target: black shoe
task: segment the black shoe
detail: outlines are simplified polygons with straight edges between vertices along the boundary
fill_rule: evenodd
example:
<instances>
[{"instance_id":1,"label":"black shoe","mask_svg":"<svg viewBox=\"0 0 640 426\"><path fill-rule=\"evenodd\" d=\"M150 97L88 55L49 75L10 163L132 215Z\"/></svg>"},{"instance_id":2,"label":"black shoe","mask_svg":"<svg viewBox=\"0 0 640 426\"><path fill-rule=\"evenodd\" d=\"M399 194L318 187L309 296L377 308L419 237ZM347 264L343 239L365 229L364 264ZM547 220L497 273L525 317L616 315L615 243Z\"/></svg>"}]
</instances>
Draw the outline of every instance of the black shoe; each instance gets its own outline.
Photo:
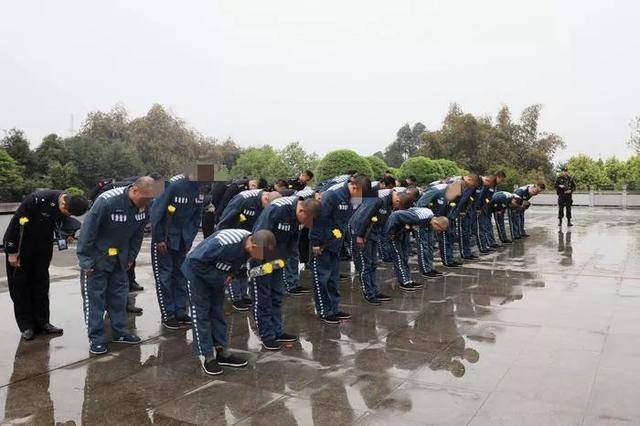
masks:
<instances>
[{"instance_id":1,"label":"black shoe","mask_svg":"<svg viewBox=\"0 0 640 426\"><path fill-rule=\"evenodd\" d=\"M298 341L298 336L291 334L286 333L282 333L282 334L276 337L276 341L279 342L284 342L286 343Z\"/></svg>"},{"instance_id":2,"label":"black shoe","mask_svg":"<svg viewBox=\"0 0 640 426\"><path fill-rule=\"evenodd\" d=\"M389 296L382 293L380 293L375 297L381 302L387 302L392 300L393 299Z\"/></svg>"},{"instance_id":3,"label":"black shoe","mask_svg":"<svg viewBox=\"0 0 640 426\"><path fill-rule=\"evenodd\" d=\"M46 334L63 334L63 329L56 327L49 323L45 324L41 326L42 331Z\"/></svg>"},{"instance_id":4,"label":"black shoe","mask_svg":"<svg viewBox=\"0 0 640 426\"><path fill-rule=\"evenodd\" d=\"M573 225L571 221L569 220L567 224L568 227L572 227Z\"/></svg>"},{"instance_id":5,"label":"black shoe","mask_svg":"<svg viewBox=\"0 0 640 426\"><path fill-rule=\"evenodd\" d=\"M221 366L226 366L233 367L237 368L246 366L248 363L248 361L232 354L226 357L221 355L217 355L216 362Z\"/></svg>"},{"instance_id":6,"label":"black shoe","mask_svg":"<svg viewBox=\"0 0 640 426\"><path fill-rule=\"evenodd\" d=\"M131 334L125 334L119 337L112 340L114 343L135 344L140 344L141 342L141 338L135 335Z\"/></svg>"},{"instance_id":7,"label":"black shoe","mask_svg":"<svg viewBox=\"0 0 640 426\"><path fill-rule=\"evenodd\" d=\"M528 234L522 234L521 237L523 238L527 238L531 236Z\"/></svg>"},{"instance_id":8,"label":"black shoe","mask_svg":"<svg viewBox=\"0 0 640 426\"><path fill-rule=\"evenodd\" d=\"M290 289L286 291L287 294L293 296L299 296L310 293L310 290L306 288L302 287L298 287L296 288Z\"/></svg>"},{"instance_id":9,"label":"black shoe","mask_svg":"<svg viewBox=\"0 0 640 426\"><path fill-rule=\"evenodd\" d=\"M560 219L558 225L560 227L562 227L562 219Z\"/></svg>"},{"instance_id":10,"label":"black shoe","mask_svg":"<svg viewBox=\"0 0 640 426\"><path fill-rule=\"evenodd\" d=\"M352 317L352 315L346 312L340 311L336 313L335 317L339 319L340 320L350 320Z\"/></svg>"},{"instance_id":11,"label":"black shoe","mask_svg":"<svg viewBox=\"0 0 640 426\"><path fill-rule=\"evenodd\" d=\"M251 298L247 297L243 297L242 300L247 306L252 306L253 304L253 302Z\"/></svg>"},{"instance_id":12,"label":"black shoe","mask_svg":"<svg viewBox=\"0 0 640 426\"><path fill-rule=\"evenodd\" d=\"M170 330L177 330L181 328L180 324L179 323L176 319L169 319L162 322L162 326Z\"/></svg>"},{"instance_id":13,"label":"black shoe","mask_svg":"<svg viewBox=\"0 0 640 426\"><path fill-rule=\"evenodd\" d=\"M340 323L340 320L335 316L327 316L325 317L320 317L320 318L324 323L328 324L335 325Z\"/></svg>"},{"instance_id":14,"label":"black shoe","mask_svg":"<svg viewBox=\"0 0 640 426\"><path fill-rule=\"evenodd\" d=\"M34 339L35 335L35 333L33 329L25 329L21 334L21 338L26 341L29 341Z\"/></svg>"},{"instance_id":15,"label":"black shoe","mask_svg":"<svg viewBox=\"0 0 640 426\"><path fill-rule=\"evenodd\" d=\"M144 313L143 312L143 309L139 307L133 306L135 305L127 305L126 310L127 313L140 314Z\"/></svg>"},{"instance_id":16,"label":"black shoe","mask_svg":"<svg viewBox=\"0 0 640 426\"><path fill-rule=\"evenodd\" d=\"M274 340L269 340L271 341L264 341L263 340L262 345L266 350L273 351L277 351L281 349L282 348L282 344Z\"/></svg>"},{"instance_id":17,"label":"black shoe","mask_svg":"<svg viewBox=\"0 0 640 426\"><path fill-rule=\"evenodd\" d=\"M135 280L133 281L131 281L129 285L129 292L133 292L142 291L144 290L144 287L140 286Z\"/></svg>"},{"instance_id":18,"label":"black shoe","mask_svg":"<svg viewBox=\"0 0 640 426\"><path fill-rule=\"evenodd\" d=\"M419 289L425 286L423 285L425 284L418 282L412 282L410 283L414 288Z\"/></svg>"},{"instance_id":19,"label":"black shoe","mask_svg":"<svg viewBox=\"0 0 640 426\"><path fill-rule=\"evenodd\" d=\"M476 255L474 255L473 254L465 258L467 260L472 260L477 259L480 257Z\"/></svg>"},{"instance_id":20,"label":"black shoe","mask_svg":"<svg viewBox=\"0 0 640 426\"><path fill-rule=\"evenodd\" d=\"M491 244L490 247L494 249L500 248L501 246L499 244L495 243L493 244Z\"/></svg>"},{"instance_id":21,"label":"black shoe","mask_svg":"<svg viewBox=\"0 0 640 426\"><path fill-rule=\"evenodd\" d=\"M455 262L453 262L449 264L444 264L445 267L452 268L458 268L462 267L462 264L454 261Z\"/></svg>"},{"instance_id":22,"label":"black shoe","mask_svg":"<svg viewBox=\"0 0 640 426\"><path fill-rule=\"evenodd\" d=\"M513 243L513 241L508 239L505 240L501 242L504 244L509 244Z\"/></svg>"},{"instance_id":23,"label":"black shoe","mask_svg":"<svg viewBox=\"0 0 640 426\"><path fill-rule=\"evenodd\" d=\"M218 363L216 359L211 359L213 360L206 361L206 360L202 363L202 367L205 373L209 375L218 375L223 373L223 370Z\"/></svg>"},{"instance_id":24,"label":"black shoe","mask_svg":"<svg viewBox=\"0 0 640 426\"><path fill-rule=\"evenodd\" d=\"M430 270L430 271L420 274L423 276L429 278L437 278L443 275L443 273L435 270Z\"/></svg>"},{"instance_id":25,"label":"black shoe","mask_svg":"<svg viewBox=\"0 0 640 426\"><path fill-rule=\"evenodd\" d=\"M105 344L101 343L91 343L90 346L89 350L91 354L98 355L104 354L107 352L107 348Z\"/></svg>"},{"instance_id":26,"label":"black shoe","mask_svg":"<svg viewBox=\"0 0 640 426\"><path fill-rule=\"evenodd\" d=\"M176 317L176 321L181 325L185 326L189 326L192 325L192 318L189 316L185 314Z\"/></svg>"},{"instance_id":27,"label":"black shoe","mask_svg":"<svg viewBox=\"0 0 640 426\"><path fill-rule=\"evenodd\" d=\"M489 254L491 251L488 249L482 249L484 250L480 250L478 251L482 254Z\"/></svg>"},{"instance_id":28,"label":"black shoe","mask_svg":"<svg viewBox=\"0 0 640 426\"><path fill-rule=\"evenodd\" d=\"M371 298L364 296L364 300L369 304L375 306L380 306L381 304L380 300L376 297Z\"/></svg>"},{"instance_id":29,"label":"black shoe","mask_svg":"<svg viewBox=\"0 0 640 426\"><path fill-rule=\"evenodd\" d=\"M415 291L418 289L412 285L414 284L410 282L411 283L404 283L399 285L399 288L404 291L411 292Z\"/></svg>"},{"instance_id":30,"label":"black shoe","mask_svg":"<svg viewBox=\"0 0 640 426\"><path fill-rule=\"evenodd\" d=\"M242 300L234 302L233 302L232 306L236 311L240 312L244 312L249 310L250 305L248 305Z\"/></svg>"}]
</instances>

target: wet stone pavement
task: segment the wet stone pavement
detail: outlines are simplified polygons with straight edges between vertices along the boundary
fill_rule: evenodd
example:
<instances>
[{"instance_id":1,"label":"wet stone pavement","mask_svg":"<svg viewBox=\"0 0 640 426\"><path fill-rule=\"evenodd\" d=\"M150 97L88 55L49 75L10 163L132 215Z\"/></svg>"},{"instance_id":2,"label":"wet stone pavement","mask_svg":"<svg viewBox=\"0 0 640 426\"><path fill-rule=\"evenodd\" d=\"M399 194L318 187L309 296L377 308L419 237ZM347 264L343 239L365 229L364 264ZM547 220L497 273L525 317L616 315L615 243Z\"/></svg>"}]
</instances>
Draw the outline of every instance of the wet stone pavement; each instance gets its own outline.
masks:
<instances>
[{"instance_id":1,"label":"wet stone pavement","mask_svg":"<svg viewBox=\"0 0 640 426\"><path fill-rule=\"evenodd\" d=\"M553 209L537 207L528 214L528 232L533 236L456 270L449 270L444 279L426 280L427 288L408 295L389 289L393 280L390 265L382 265L379 276L383 288L395 297L379 308L364 304L358 282L344 281L341 290L344 307L354 318L338 327L321 324L314 316L311 297L285 298L284 317L287 331L300 333L300 342L275 354L262 351L250 316L226 308L231 347L249 356L250 366L214 377L205 376L191 350L191 331L172 332L161 329L149 261L149 242L145 240L138 268L139 281L146 290L134 296L145 315L130 318L130 325L145 340L141 346L111 347L108 356L89 357L74 252L57 253L52 268L52 322L65 328L64 336L20 342L4 277L0 277L0 418L7 423L232 424L604 424L640 424L640 211L575 209L575 227L558 231Z\"/></svg>"}]
</instances>

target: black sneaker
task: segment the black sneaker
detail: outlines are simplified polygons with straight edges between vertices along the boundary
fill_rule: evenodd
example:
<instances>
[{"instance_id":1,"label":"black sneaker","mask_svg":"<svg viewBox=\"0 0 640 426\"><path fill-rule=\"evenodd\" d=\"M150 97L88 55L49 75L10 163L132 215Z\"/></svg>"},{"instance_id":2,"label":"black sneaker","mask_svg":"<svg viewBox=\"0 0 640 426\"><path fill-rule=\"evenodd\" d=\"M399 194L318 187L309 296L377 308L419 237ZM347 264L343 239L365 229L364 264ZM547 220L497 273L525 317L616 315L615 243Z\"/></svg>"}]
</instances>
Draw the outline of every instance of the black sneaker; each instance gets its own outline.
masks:
<instances>
[{"instance_id":1,"label":"black sneaker","mask_svg":"<svg viewBox=\"0 0 640 426\"><path fill-rule=\"evenodd\" d=\"M235 367L236 368L243 367L247 365L248 361L232 354L226 357L220 354L216 358L218 365L223 366Z\"/></svg>"},{"instance_id":2,"label":"black sneaker","mask_svg":"<svg viewBox=\"0 0 640 426\"><path fill-rule=\"evenodd\" d=\"M252 306L253 304L253 302L251 298L247 297L243 297L242 300L247 306Z\"/></svg>"},{"instance_id":3,"label":"black sneaker","mask_svg":"<svg viewBox=\"0 0 640 426\"><path fill-rule=\"evenodd\" d=\"M282 333L282 334L276 337L276 341L279 342L294 342L298 340L298 336L291 334L286 333Z\"/></svg>"},{"instance_id":4,"label":"black sneaker","mask_svg":"<svg viewBox=\"0 0 640 426\"><path fill-rule=\"evenodd\" d=\"M320 317L320 318L324 323L328 324L335 325L340 323L340 320L335 316L326 316L324 317Z\"/></svg>"},{"instance_id":5,"label":"black sneaker","mask_svg":"<svg viewBox=\"0 0 640 426\"><path fill-rule=\"evenodd\" d=\"M352 317L352 315L348 313L341 311L340 311L334 316L340 320L350 320Z\"/></svg>"},{"instance_id":6,"label":"black sneaker","mask_svg":"<svg viewBox=\"0 0 640 426\"><path fill-rule=\"evenodd\" d=\"M415 291L418 289L414 287L411 282L408 283L404 283L399 285L399 288L404 291L411 292Z\"/></svg>"},{"instance_id":7,"label":"black sneaker","mask_svg":"<svg viewBox=\"0 0 640 426\"><path fill-rule=\"evenodd\" d=\"M137 307L133 305L128 304L126 307L126 312L128 313L132 313L138 315L142 314L143 313L143 309L139 307Z\"/></svg>"},{"instance_id":8,"label":"black sneaker","mask_svg":"<svg viewBox=\"0 0 640 426\"><path fill-rule=\"evenodd\" d=\"M523 238L527 238L531 236L528 234L522 234L521 237Z\"/></svg>"},{"instance_id":9,"label":"black sneaker","mask_svg":"<svg viewBox=\"0 0 640 426\"><path fill-rule=\"evenodd\" d=\"M218 363L216 359L211 359L213 360L206 361L206 360L202 363L202 367L205 373L209 375L218 375L223 373L223 370Z\"/></svg>"},{"instance_id":10,"label":"black sneaker","mask_svg":"<svg viewBox=\"0 0 640 426\"><path fill-rule=\"evenodd\" d=\"M392 300L393 299L389 296L382 293L380 293L375 297L381 302L387 302Z\"/></svg>"},{"instance_id":11,"label":"black sneaker","mask_svg":"<svg viewBox=\"0 0 640 426\"><path fill-rule=\"evenodd\" d=\"M462 267L462 264L454 261L455 262L453 262L449 264L444 264L445 267L452 268L458 268Z\"/></svg>"},{"instance_id":12,"label":"black sneaker","mask_svg":"<svg viewBox=\"0 0 640 426\"><path fill-rule=\"evenodd\" d=\"M298 287L296 288L290 289L286 291L286 293L292 296L298 296L311 293L310 292L310 290L306 288L302 287Z\"/></svg>"},{"instance_id":13,"label":"black sneaker","mask_svg":"<svg viewBox=\"0 0 640 426\"><path fill-rule=\"evenodd\" d=\"M271 341L262 341L262 346L267 350L272 351L276 351L281 349L282 348L282 344L274 340L269 340Z\"/></svg>"},{"instance_id":14,"label":"black sneaker","mask_svg":"<svg viewBox=\"0 0 640 426\"><path fill-rule=\"evenodd\" d=\"M104 354L107 352L107 348L105 344L101 343L91 343L90 346L89 350L91 354L98 355Z\"/></svg>"},{"instance_id":15,"label":"black sneaker","mask_svg":"<svg viewBox=\"0 0 640 426\"><path fill-rule=\"evenodd\" d=\"M418 282L411 282L410 285L412 285L414 288L419 289L423 287L424 287L424 283Z\"/></svg>"},{"instance_id":16,"label":"black sneaker","mask_svg":"<svg viewBox=\"0 0 640 426\"><path fill-rule=\"evenodd\" d=\"M25 329L21 334L21 338L26 341L28 341L33 340L35 336L35 332L34 329Z\"/></svg>"},{"instance_id":17,"label":"black sneaker","mask_svg":"<svg viewBox=\"0 0 640 426\"><path fill-rule=\"evenodd\" d=\"M560 227L562 227L562 221L560 218L558 225Z\"/></svg>"},{"instance_id":18,"label":"black sneaker","mask_svg":"<svg viewBox=\"0 0 640 426\"><path fill-rule=\"evenodd\" d=\"M250 306L251 305L247 305L243 300L238 300L240 301L233 302L232 306L236 311L240 312L244 312L249 310Z\"/></svg>"},{"instance_id":19,"label":"black sneaker","mask_svg":"<svg viewBox=\"0 0 640 426\"><path fill-rule=\"evenodd\" d=\"M492 244L491 243L490 248L496 249L502 247L498 244L496 243Z\"/></svg>"},{"instance_id":20,"label":"black sneaker","mask_svg":"<svg viewBox=\"0 0 640 426\"><path fill-rule=\"evenodd\" d=\"M507 239L501 242L504 244L510 244L514 241Z\"/></svg>"},{"instance_id":21,"label":"black sneaker","mask_svg":"<svg viewBox=\"0 0 640 426\"><path fill-rule=\"evenodd\" d=\"M130 334L125 334L111 340L115 343L134 344L140 344L142 339L138 336Z\"/></svg>"},{"instance_id":22,"label":"black sneaker","mask_svg":"<svg viewBox=\"0 0 640 426\"><path fill-rule=\"evenodd\" d=\"M129 285L129 292L134 292L143 291L144 289L145 288L141 286L134 280L135 281L131 281Z\"/></svg>"},{"instance_id":23,"label":"black sneaker","mask_svg":"<svg viewBox=\"0 0 640 426\"><path fill-rule=\"evenodd\" d=\"M436 278L442 276L440 275L444 275L440 272L435 270L430 270L430 271L420 274L423 276L429 278Z\"/></svg>"},{"instance_id":24,"label":"black sneaker","mask_svg":"<svg viewBox=\"0 0 640 426\"><path fill-rule=\"evenodd\" d=\"M181 328L180 324L179 323L176 319L169 319L162 322L163 327L164 327L170 330L177 330Z\"/></svg>"},{"instance_id":25,"label":"black sneaker","mask_svg":"<svg viewBox=\"0 0 640 426\"><path fill-rule=\"evenodd\" d=\"M371 298L369 297L364 296L364 300L369 304L375 306L380 306L381 304L380 300L376 297Z\"/></svg>"},{"instance_id":26,"label":"black sneaker","mask_svg":"<svg viewBox=\"0 0 640 426\"><path fill-rule=\"evenodd\" d=\"M177 316L176 318L177 322L181 325L192 325L192 319L189 315L183 314L185 315Z\"/></svg>"},{"instance_id":27,"label":"black sneaker","mask_svg":"<svg viewBox=\"0 0 640 426\"><path fill-rule=\"evenodd\" d=\"M573 225L571 221L569 220L567 224L568 227L572 227Z\"/></svg>"}]
</instances>

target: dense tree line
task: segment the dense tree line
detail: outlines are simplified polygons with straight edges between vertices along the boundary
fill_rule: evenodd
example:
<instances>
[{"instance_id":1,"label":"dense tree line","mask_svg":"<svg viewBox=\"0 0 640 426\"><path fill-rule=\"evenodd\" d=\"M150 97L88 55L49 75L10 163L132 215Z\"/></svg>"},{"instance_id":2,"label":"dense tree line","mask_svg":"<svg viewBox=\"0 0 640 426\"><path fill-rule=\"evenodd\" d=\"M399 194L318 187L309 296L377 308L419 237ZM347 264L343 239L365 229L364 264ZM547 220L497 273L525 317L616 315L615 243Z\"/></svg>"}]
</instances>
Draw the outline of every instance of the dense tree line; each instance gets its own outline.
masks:
<instances>
[{"instance_id":1,"label":"dense tree line","mask_svg":"<svg viewBox=\"0 0 640 426\"><path fill-rule=\"evenodd\" d=\"M99 178L112 177L119 179L134 175L156 172L165 177L180 173L186 165L199 161L219 164L221 177L262 177L270 181L280 178L295 176L301 170L309 169L315 172L319 181L354 169L378 179L385 170L390 170L399 178L416 177L420 185L445 177L470 172L481 173L504 170L508 176L503 188L510 189L515 185L538 181L553 182L556 173L552 156L565 145L559 135L538 131L541 105L532 105L524 110L517 121L512 120L510 111L505 105L495 117L478 117L464 113L457 104L452 104L439 130L428 130L422 123L406 124L398 130L395 140L385 150L366 157L347 149L332 151L323 158L314 153L307 153L297 141L279 149L267 145L242 149L231 139L221 141L202 135L159 105L153 105L146 115L131 119L123 106L117 105L108 112L92 112L85 119L76 135L65 138L52 134L45 137L34 151L20 129L9 129L0 141L0 201L15 201L37 188L74 188L85 191L93 187ZM640 189L640 155L625 161L613 158L603 161L580 155L570 159L567 163L580 189L593 188L618 189L625 185L630 189ZM632 133L628 145L640 151L640 117L631 122Z\"/></svg>"}]
</instances>

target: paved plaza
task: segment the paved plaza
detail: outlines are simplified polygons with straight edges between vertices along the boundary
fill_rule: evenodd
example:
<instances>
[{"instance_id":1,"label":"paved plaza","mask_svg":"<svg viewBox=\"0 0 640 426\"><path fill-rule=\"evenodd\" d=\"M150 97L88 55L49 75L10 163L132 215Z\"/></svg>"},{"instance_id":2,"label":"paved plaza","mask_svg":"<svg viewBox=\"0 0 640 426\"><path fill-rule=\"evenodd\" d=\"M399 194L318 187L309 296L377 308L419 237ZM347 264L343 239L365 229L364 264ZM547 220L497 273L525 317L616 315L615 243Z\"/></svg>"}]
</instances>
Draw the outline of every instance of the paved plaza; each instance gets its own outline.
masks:
<instances>
[{"instance_id":1,"label":"paved plaza","mask_svg":"<svg viewBox=\"0 0 640 426\"><path fill-rule=\"evenodd\" d=\"M424 280L427 288L409 295L393 289L392 265L382 264L378 276L384 290L395 298L377 309L364 303L358 280L344 281L341 287L343 308L353 314L353 319L338 326L325 325L315 318L311 295L284 299L285 331L299 333L301 341L276 353L262 350L250 314L233 312L225 305L231 347L250 358L247 369L228 369L220 376L206 377L191 350L192 332L161 329L150 263L149 242L146 238L138 261L138 280L146 290L133 296L145 315L130 318L130 325L144 340L143 345L120 347L112 343L106 356L90 357L82 312L78 267L73 250L55 254L52 269L51 303L52 323L65 328L64 336L20 342L4 275L0 275L0 417L6 423L173 424L473 424L640 424L640 210L575 208L574 228L558 230L554 208L534 207L527 214L529 237L458 269L450 269L442 279ZM304 272L305 285L309 286L309 275Z\"/></svg>"}]
</instances>

